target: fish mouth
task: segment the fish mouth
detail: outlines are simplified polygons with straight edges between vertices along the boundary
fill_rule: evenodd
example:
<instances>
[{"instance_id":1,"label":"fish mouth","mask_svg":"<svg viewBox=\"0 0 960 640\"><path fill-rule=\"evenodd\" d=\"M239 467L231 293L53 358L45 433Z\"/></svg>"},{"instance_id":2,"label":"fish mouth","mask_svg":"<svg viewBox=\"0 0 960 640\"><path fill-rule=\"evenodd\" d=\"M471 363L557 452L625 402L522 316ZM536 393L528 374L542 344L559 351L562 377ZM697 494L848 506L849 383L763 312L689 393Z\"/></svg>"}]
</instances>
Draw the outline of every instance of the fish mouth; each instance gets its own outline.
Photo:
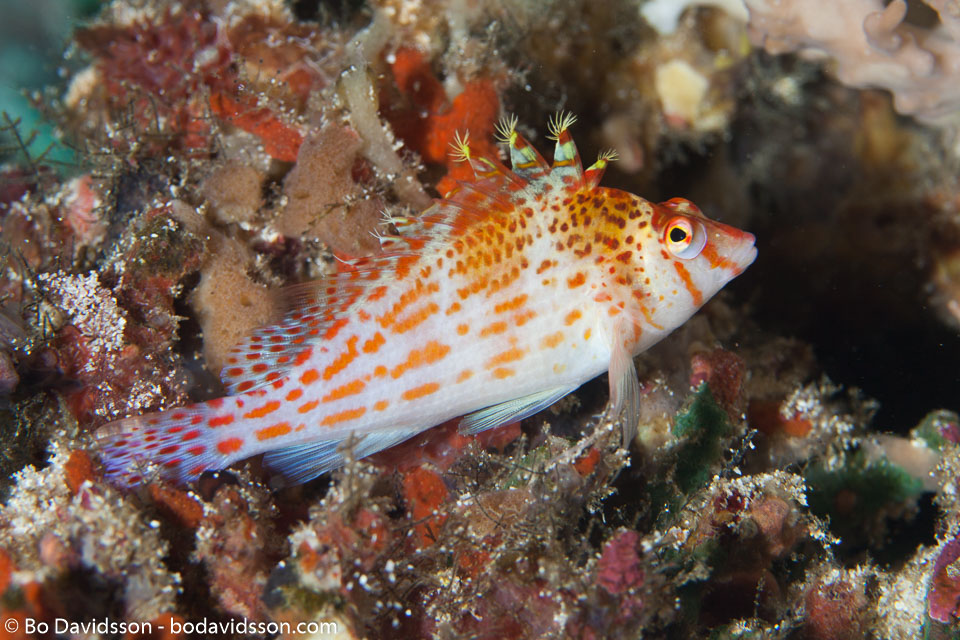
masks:
<instances>
[{"instance_id":1,"label":"fish mouth","mask_svg":"<svg viewBox=\"0 0 960 640\"><path fill-rule=\"evenodd\" d=\"M756 238L753 234L746 232L742 232L742 240L740 248L736 252L733 258L733 262L737 265L735 276L740 274L753 263L757 256L758 251L755 245Z\"/></svg>"}]
</instances>

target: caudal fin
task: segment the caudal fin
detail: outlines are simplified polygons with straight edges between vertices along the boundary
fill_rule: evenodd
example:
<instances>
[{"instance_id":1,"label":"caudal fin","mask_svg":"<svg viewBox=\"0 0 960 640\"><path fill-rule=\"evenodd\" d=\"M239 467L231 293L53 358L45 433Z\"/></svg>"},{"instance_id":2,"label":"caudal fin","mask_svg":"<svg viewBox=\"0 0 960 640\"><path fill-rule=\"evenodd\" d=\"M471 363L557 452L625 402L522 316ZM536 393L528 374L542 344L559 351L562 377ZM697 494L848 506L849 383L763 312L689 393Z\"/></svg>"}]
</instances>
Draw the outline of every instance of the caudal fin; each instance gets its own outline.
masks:
<instances>
[{"instance_id":1,"label":"caudal fin","mask_svg":"<svg viewBox=\"0 0 960 640\"><path fill-rule=\"evenodd\" d=\"M224 468L230 461L222 449L223 434L211 427L208 419L214 410L208 403L203 403L164 412L126 418L105 425L94 433L100 453L100 459L106 470L105 477L116 486L134 486L150 479L159 478L185 483L196 479L203 471Z\"/></svg>"}]
</instances>

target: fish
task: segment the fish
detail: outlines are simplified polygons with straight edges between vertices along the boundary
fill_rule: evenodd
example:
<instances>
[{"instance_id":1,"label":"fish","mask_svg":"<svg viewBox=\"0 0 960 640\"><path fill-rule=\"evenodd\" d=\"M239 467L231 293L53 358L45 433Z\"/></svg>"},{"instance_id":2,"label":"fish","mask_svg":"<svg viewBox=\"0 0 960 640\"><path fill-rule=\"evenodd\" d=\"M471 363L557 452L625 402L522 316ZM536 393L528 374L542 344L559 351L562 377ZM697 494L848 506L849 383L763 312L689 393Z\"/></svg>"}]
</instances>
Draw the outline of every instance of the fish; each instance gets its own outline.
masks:
<instances>
[{"instance_id":1,"label":"fish","mask_svg":"<svg viewBox=\"0 0 960 640\"><path fill-rule=\"evenodd\" d=\"M656 204L622 190L598 186L615 153L603 153L585 170L570 132L575 116L559 112L547 124L555 149L551 164L517 131L517 118L505 117L497 125L497 140L506 147L511 165L472 153L468 132L452 141L454 159L468 164L474 174L417 216L389 216L380 255L352 260L343 272L291 289L291 308L278 323L258 329L233 349L221 374L227 396L165 411L120 419L94 432L106 478L117 485L130 487L158 478L184 484L256 454L287 484L302 483L344 465L347 458L364 458L457 417L461 433L475 434L534 415L603 373L609 371L608 413L622 420L624 444L628 444L639 422L640 390L633 359L690 318L703 304L753 262L757 254L754 235L707 218L693 203L680 197Z\"/></svg>"}]
</instances>

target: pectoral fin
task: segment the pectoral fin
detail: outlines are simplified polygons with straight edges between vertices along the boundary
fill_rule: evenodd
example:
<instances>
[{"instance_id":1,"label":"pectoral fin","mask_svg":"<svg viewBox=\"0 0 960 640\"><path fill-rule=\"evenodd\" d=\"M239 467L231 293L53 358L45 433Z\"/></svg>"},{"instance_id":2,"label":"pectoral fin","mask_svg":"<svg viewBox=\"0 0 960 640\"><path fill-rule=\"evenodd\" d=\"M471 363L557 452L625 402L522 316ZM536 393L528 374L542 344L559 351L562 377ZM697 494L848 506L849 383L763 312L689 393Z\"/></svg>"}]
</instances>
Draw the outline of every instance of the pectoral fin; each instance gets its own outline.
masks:
<instances>
[{"instance_id":1,"label":"pectoral fin","mask_svg":"<svg viewBox=\"0 0 960 640\"><path fill-rule=\"evenodd\" d=\"M640 400L640 392L639 383L632 355L623 344L622 339L616 338L612 350L609 370L610 400L607 409L608 415L614 418L621 417L622 421L622 447L628 448L636 434L640 416L639 404Z\"/></svg>"},{"instance_id":2,"label":"pectoral fin","mask_svg":"<svg viewBox=\"0 0 960 640\"><path fill-rule=\"evenodd\" d=\"M557 387L488 407L484 409L465 416L459 423L459 431L464 434L471 435L505 424L518 421L531 416L548 407L577 388L578 387Z\"/></svg>"}]
</instances>

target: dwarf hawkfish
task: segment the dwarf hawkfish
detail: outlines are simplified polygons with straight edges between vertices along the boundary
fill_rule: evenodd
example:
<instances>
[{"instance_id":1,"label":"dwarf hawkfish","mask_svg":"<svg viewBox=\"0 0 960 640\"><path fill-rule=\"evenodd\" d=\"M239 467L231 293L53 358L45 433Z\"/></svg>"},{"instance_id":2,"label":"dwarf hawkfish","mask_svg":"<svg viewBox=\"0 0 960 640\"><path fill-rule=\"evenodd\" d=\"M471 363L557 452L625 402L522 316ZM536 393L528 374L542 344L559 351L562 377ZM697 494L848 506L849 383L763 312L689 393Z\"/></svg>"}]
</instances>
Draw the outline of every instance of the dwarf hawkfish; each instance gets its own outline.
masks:
<instances>
[{"instance_id":1,"label":"dwarf hawkfish","mask_svg":"<svg viewBox=\"0 0 960 640\"><path fill-rule=\"evenodd\" d=\"M460 431L473 434L535 414L607 370L610 375L609 415L622 416L627 442L638 423L640 393L633 358L679 326L756 257L753 235L706 218L694 204L678 197L657 205L624 191L597 186L613 154L604 154L585 171L568 130L575 118L559 113L550 123L550 138L556 142L552 167L516 130L516 118L504 119L498 127L499 140L508 146L512 170L495 160L473 155L467 134L453 143L456 158L471 165L475 176L416 217L389 218L398 235L381 237L384 254L350 262L349 270L298 288L298 303L278 324L261 328L234 349L221 375L229 396L176 409L115 421L96 432L108 478L131 486L155 477L186 481L262 452L265 465L292 483L304 482L344 464L346 455L360 458L397 444L429 428L462 415Z\"/></svg>"}]
</instances>

